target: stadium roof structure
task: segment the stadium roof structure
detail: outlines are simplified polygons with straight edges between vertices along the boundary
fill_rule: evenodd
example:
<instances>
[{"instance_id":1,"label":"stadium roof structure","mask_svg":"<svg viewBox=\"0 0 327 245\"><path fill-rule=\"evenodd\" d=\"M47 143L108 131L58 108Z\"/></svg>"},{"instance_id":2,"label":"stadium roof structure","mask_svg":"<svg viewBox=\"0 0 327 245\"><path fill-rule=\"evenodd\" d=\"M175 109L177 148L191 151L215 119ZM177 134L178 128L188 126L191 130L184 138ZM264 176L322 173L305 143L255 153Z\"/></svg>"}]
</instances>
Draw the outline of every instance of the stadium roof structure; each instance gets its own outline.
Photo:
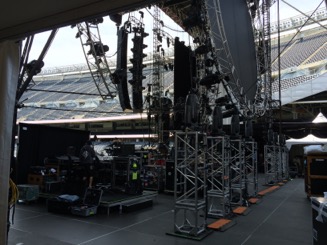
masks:
<instances>
[{"instance_id":1,"label":"stadium roof structure","mask_svg":"<svg viewBox=\"0 0 327 245\"><path fill-rule=\"evenodd\" d=\"M6 7L4 7L0 13L0 41L8 39L15 39L25 37L28 35L81 22L81 21L104 15L115 14L126 11L130 11L159 1L153 0L119 0L103 1L81 0L57 1L47 1L37 0L25 1L13 0L11 1L6 1Z\"/></svg>"}]
</instances>

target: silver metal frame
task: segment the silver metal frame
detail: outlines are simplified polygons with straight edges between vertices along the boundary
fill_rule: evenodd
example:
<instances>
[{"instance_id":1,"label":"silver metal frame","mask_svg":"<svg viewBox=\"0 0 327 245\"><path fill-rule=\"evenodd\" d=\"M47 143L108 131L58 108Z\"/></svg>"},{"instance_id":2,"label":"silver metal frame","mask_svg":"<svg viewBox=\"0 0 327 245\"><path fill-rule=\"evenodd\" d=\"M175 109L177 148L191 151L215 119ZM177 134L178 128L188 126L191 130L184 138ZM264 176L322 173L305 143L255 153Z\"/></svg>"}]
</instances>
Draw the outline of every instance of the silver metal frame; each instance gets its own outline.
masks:
<instances>
[{"instance_id":1,"label":"silver metal frame","mask_svg":"<svg viewBox=\"0 0 327 245\"><path fill-rule=\"evenodd\" d=\"M258 179L257 158L257 142L253 141L245 141L245 180L246 184L247 196L252 197L256 197L258 192Z\"/></svg>"},{"instance_id":2,"label":"silver metal frame","mask_svg":"<svg viewBox=\"0 0 327 245\"><path fill-rule=\"evenodd\" d=\"M246 200L244 200L244 195L246 190L245 179L245 169L244 146L244 140L242 139L231 139L230 142L230 165L231 187L231 194L232 202L231 200L232 205L243 205ZM236 202L232 199L235 197L235 194L239 196L239 197Z\"/></svg>"},{"instance_id":3,"label":"silver metal frame","mask_svg":"<svg viewBox=\"0 0 327 245\"><path fill-rule=\"evenodd\" d=\"M269 185L270 184L274 184L277 180L277 174L278 150L278 146L274 145L265 145L264 148L264 159L265 159L264 163L265 183L265 184Z\"/></svg>"},{"instance_id":4,"label":"silver metal frame","mask_svg":"<svg viewBox=\"0 0 327 245\"><path fill-rule=\"evenodd\" d=\"M219 217L225 217L231 213L230 182L230 168L229 164L230 158L230 154L229 147L230 141L228 136L217 136L215 137L207 137L208 142L207 161L207 167L208 171L207 178L208 185L207 190L207 213L208 217L218 218Z\"/></svg>"},{"instance_id":5,"label":"silver metal frame","mask_svg":"<svg viewBox=\"0 0 327 245\"><path fill-rule=\"evenodd\" d=\"M207 225L206 202L206 186L205 182L206 178L206 135L198 132L175 132L175 176L179 176L179 178L175 178L174 187L174 197L175 201L174 218L174 232L192 236L198 236L205 232ZM178 190L182 190L180 195L178 195Z\"/></svg>"}]
</instances>

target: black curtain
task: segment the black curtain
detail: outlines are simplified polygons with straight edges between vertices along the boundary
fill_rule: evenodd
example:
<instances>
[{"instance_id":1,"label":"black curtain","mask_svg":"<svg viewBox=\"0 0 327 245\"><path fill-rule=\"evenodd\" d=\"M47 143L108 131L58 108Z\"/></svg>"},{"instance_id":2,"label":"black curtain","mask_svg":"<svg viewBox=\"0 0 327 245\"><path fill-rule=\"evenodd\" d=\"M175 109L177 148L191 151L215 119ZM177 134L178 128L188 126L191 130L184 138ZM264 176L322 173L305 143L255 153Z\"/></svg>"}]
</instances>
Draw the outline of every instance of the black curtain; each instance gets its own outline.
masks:
<instances>
[{"instance_id":1,"label":"black curtain","mask_svg":"<svg viewBox=\"0 0 327 245\"><path fill-rule=\"evenodd\" d=\"M60 128L41 125L19 123L19 139L16 170L17 174L17 184L23 184L27 183L28 174L31 166L44 166L44 158L54 158L58 156L66 155L68 146L73 146L76 150L75 155L77 156L80 149L89 138L90 132L77 130Z\"/></svg>"}]
</instances>

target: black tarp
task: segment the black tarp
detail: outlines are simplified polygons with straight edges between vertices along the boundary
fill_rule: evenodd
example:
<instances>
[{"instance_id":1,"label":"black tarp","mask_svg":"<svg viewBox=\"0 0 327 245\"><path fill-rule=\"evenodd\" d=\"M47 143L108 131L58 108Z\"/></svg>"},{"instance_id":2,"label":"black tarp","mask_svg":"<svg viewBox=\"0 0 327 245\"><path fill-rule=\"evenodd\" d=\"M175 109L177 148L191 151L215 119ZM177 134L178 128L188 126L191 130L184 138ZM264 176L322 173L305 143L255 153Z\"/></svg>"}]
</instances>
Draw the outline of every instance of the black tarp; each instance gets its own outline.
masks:
<instances>
[{"instance_id":1,"label":"black tarp","mask_svg":"<svg viewBox=\"0 0 327 245\"><path fill-rule=\"evenodd\" d=\"M85 131L53 127L43 125L20 123L19 126L19 137L16 172L17 183L22 184L27 183L28 172L31 166L44 166L44 158L54 158L60 156L66 155L68 146L73 146L76 150L75 155L78 155L79 150L89 138L91 132Z\"/></svg>"}]
</instances>

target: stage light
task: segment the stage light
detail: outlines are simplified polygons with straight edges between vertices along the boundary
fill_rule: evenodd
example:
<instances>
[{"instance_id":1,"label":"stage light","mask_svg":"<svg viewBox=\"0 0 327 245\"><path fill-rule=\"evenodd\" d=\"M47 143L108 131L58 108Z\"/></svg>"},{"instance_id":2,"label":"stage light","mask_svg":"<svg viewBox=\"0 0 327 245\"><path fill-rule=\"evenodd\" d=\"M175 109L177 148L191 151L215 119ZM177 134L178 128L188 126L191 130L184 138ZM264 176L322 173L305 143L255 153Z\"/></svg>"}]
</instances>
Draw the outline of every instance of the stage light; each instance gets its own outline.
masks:
<instances>
[{"instance_id":1,"label":"stage light","mask_svg":"<svg viewBox=\"0 0 327 245\"><path fill-rule=\"evenodd\" d=\"M238 137L240 132L240 124L239 115L238 113L234 113L232 116L231 121L231 136Z\"/></svg>"},{"instance_id":2,"label":"stage light","mask_svg":"<svg viewBox=\"0 0 327 245\"><path fill-rule=\"evenodd\" d=\"M187 30L193 27L202 25L203 22L200 14L197 9L196 9L192 11L187 18L183 20L183 25L185 28Z\"/></svg>"},{"instance_id":3,"label":"stage light","mask_svg":"<svg viewBox=\"0 0 327 245\"><path fill-rule=\"evenodd\" d=\"M107 51L109 51L109 46L105 45L104 45L100 42L95 42L93 46L94 50L93 50L91 45L90 49L87 54L88 55L92 54L94 56L104 56Z\"/></svg>"},{"instance_id":4,"label":"stage light","mask_svg":"<svg viewBox=\"0 0 327 245\"><path fill-rule=\"evenodd\" d=\"M205 60L205 66L208 67L212 67L214 64L214 60L210 58L209 58Z\"/></svg>"},{"instance_id":5,"label":"stage light","mask_svg":"<svg viewBox=\"0 0 327 245\"><path fill-rule=\"evenodd\" d=\"M169 49L170 45L170 38L167 37L166 41L167 39L167 46Z\"/></svg>"},{"instance_id":6,"label":"stage light","mask_svg":"<svg viewBox=\"0 0 327 245\"><path fill-rule=\"evenodd\" d=\"M244 123L245 128L244 129L244 134L245 138L249 138L248 139L252 138L253 134L253 124L251 120L246 120Z\"/></svg>"},{"instance_id":7,"label":"stage light","mask_svg":"<svg viewBox=\"0 0 327 245\"><path fill-rule=\"evenodd\" d=\"M161 43L162 41L162 35L161 37L160 33L158 33L157 36L158 41Z\"/></svg>"},{"instance_id":8,"label":"stage light","mask_svg":"<svg viewBox=\"0 0 327 245\"><path fill-rule=\"evenodd\" d=\"M103 23L103 18L101 17L97 17L99 18L95 18L91 20L87 21L89 23L95 25L102 23Z\"/></svg>"},{"instance_id":9,"label":"stage light","mask_svg":"<svg viewBox=\"0 0 327 245\"><path fill-rule=\"evenodd\" d=\"M237 107L236 109L234 105L232 108L224 111L223 114L223 118L227 118L232 116L233 115L237 113Z\"/></svg>"},{"instance_id":10,"label":"stage light","mask_svg":"<svg viewBox=\"0 0 327 245\"><path fill-rule=\"evenodd\" d=\"M201 84L199 85L206 86L210 86L214 84L219 83L221 82L221 78L220 77L217 73L212 73L214 74L210 74L201 79L199 83Z\"/></svg>"},{"instance_id":11,"label":"stage light","mask_svg":"<svg viewBox=\"0 0 327 245\"><path fill-rule=\"evenodd\" d=\"M84 33L82 31L78 31L76 35L75 34L75 38L80 38L80 36Z\"/></svg>"},{"instance_id":12,"label":"stage light","mask_svg":"<svg viewBox=\"0 0 327 245\"><path fill-rule=\"evenodd\" d=\"M144 12L143 11L139 11L139 15L140 13L142 20L144 17Z\"/></svg>"},{"instance_id":13,"label":"stage light","mask_svg":"<svg viewBox=\"0 0 327 245\"><path fill-rule=\"evenodd\" d=\"M228 97L226 94L225 96L218 98L215 100L215 103L220 105L225 104L229 101Z\"/></svg>"},{"instance_id":14,"label":"stage light","mask_svg":"<svg viewBox=\"0 0 327 245\"><path fill-rule=\"evenodd\" d=\"M185 105L185 117L184 121L186 126L191 126L192 124L196 124L198 123L199 107L199 101L197 95L193 93L191 93L187 95Z\"/></svg>"},{"instance_id":15,"label":"stage light","mask_svg":"<svg viewBox=\"0 0 327 245\"><path fill-rule=\"evenodd\" d=\"M209 52L209 48L208 45L203 45L199 46L199 47L195 49L195 54L201 54L199 55L204 54L205 54Z\"/></svg>"},{"instance_id":16,"label":"stage light","mask_svg":"<svg viewBox=\"0 0 327 245\"><path fill-rule=\"evenodd\" d=\"M26 71L28 75L36 75L40 73L42 69L43 65L44 67L44 62L42 61L38 62L37 60L33 60L27 64L26 65ZM33 68L34 70L32 74L32 72Z\"/></svg>"},{"instance_id":17,"label":"stage light","mask_svg":"<svg viewBox=\"0 0 327 245\"><path fill-rule=\"evenodd\" d=\"M122 15L118 13L119 14L110 14L109 17L112 21L116 23L117 26L120 26L122 22Z\"/></svg>"},{"instance_id":18,"label":"stage light","mask_svg":"<svg viewBox=\"0 0 327 245\"><path fill-rule=\"evenodd\" d=\"M221 135L225 133L222 131L223 125L223 116L221 108L219 105L216 105L213 111L212 120L213 118L212 127L212 134L215 135Z\"/></svg>"},{"instance_id":19,"label":"stage light","mask_svg":"<svg viewBox=\"0 0 327 245\"><path fill-rule=\"evenodd\" d=\"M235 107L234 106L233 104L225 104L225 109L227 110L229 110Z\"/></svg>"}]
</instances>

